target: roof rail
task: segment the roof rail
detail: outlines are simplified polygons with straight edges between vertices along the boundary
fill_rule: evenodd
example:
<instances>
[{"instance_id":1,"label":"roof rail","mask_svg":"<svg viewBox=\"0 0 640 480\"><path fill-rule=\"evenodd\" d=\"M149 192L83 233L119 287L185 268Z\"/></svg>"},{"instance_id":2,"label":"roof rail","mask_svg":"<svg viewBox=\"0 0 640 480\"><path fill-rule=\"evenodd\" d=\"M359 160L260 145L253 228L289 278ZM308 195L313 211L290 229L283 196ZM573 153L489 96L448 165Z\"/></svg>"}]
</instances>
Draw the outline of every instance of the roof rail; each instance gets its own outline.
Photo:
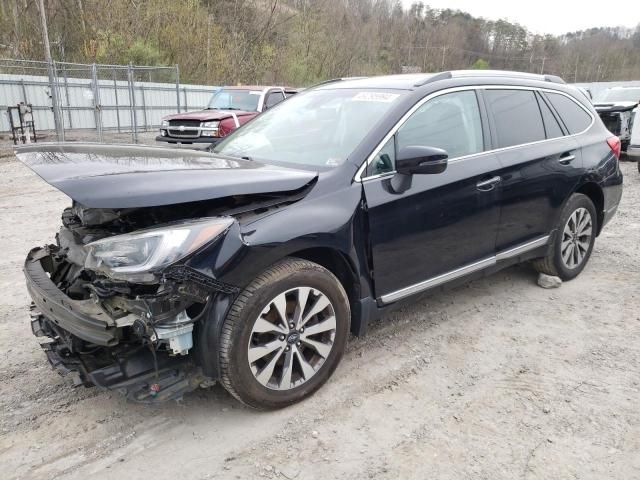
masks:
<instances>
[{"instance_id":1,"label":"roof rail","mask_svg":"<svg viewBox=\"0 0 640 480\"><path fill-rule=\"evenodd\" d=\"M451 72L453 78L480 77L495 76L509 78L518 78L535 80L556 83L565 84L566 82L558 76L552 75L543 75L525 72L501 70L459 70Z\"/></svg>"},{"instance_id":2,"label":"roof rail","mask_svg":"<svg viewBox=\"0 0 640 480\"><path fill-rule=\"evenodd\" d=\"M434 74L414 84L415 87L420 87L433 82L441 80L446 80L452 78L452 74L449 70L445 72L442 72Z\"/></svg>"},{"instance_id":3,"label":"roof rail","mask_svg":"<svg viewBox=\"0 0 640 480\"><path fill-rule=\"evenodd\" d=\"M309 89L313 88L327 84L343 81L350 80L355 80L367 78L366 76L360 76L356 77L345 77L329 79L312 85L306 88Z\"/></svg>"},{"instance_id":4,"label":"roof rail","mask_svg":"<svg viewBox=\"0 0 640 480\"><path fill-rule=\"evenodd\" d=\"M544 75L544 77L545 81L555 83L566 84L566 83L561 77L554 75Z\"/></svg>"}]
</instances>

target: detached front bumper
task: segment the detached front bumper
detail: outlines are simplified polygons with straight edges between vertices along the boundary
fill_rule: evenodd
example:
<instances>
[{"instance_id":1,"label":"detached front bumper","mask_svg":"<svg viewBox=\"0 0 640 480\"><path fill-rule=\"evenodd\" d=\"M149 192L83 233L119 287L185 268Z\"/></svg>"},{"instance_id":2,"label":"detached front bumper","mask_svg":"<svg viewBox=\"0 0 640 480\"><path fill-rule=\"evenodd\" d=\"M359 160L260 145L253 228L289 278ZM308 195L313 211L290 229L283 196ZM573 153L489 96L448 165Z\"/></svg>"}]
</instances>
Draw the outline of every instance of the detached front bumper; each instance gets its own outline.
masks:
<instances>
[{"instance_id":1,"label":"detached front bumper","mask_svg":"<svg viewBox=\"0 0 640 480\"><path fill-rule=\"evenodd\" d=\"M47 248L37 248L30 251L24 265L24 272L28 291L37 309L49 318L54 324L73 335L83 340L99 346L112 346L118 343L117 327L109 324L107 315L91 300L76 301L67 296L48 278L53 272L54 263L51 254Z\"/></svg>"},{"instance_id":2,"label":"detached front bumper","mask_svg":"<svg viewBox=\"0 0 640 480\"><path fill-rule=\"evenodd\" d=\"M36 248L29 253L23 267L28 290L33 300L31 327L34 336L46 339L41 345L52 367L64 376L71 376L75 385L96 386L102 389L118 391L133 401L144 403L157 403L168 400L181 398L184 393L194 390L207 379L193 362L191 356L171 356L164 352L153 350L151 345L145 343L129 334L128 338L121 338L123 329L116 326L107 314L91 300L73 300L59 290L49 277L55 267L55 260L48 248Z\"/></svg>"}]
</instances>

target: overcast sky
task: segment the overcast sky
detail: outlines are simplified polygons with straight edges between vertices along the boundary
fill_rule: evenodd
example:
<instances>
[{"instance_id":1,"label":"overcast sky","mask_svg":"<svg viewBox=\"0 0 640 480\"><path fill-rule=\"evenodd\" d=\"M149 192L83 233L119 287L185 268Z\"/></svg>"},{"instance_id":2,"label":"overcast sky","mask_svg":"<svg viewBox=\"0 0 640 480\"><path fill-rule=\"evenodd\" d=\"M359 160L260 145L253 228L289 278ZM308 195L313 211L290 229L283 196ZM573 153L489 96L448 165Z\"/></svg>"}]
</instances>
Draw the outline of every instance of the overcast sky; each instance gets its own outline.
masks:
<instances>
[{"instance_id":1,"label":"overcast sky","mask_svg":"<svg viewBox=\"0 0 640 480\"><path fill-rule=\"evenodd\" d=\"M560 34L592 27L609 26L618 26L635 27L640 21L640 0L617 0L606 2L591 0L577 1L573 0L422 0L425 4L435 8L445 8L458 9L480 17L495 20L502 18L519 23L535 33L543 33ZM401 0L406 8L417 0Z\"/></svg>"}]
</instances>

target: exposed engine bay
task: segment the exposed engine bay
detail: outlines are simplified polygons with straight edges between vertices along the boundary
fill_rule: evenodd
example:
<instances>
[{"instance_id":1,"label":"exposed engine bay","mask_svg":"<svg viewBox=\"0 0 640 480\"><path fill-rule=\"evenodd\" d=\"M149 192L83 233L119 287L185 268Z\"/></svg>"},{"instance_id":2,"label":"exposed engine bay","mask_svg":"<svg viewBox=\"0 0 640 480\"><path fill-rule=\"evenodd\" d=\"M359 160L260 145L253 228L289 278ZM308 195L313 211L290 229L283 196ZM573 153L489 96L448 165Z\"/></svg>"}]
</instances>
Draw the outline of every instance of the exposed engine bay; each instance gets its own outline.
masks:
<instances>
[{"instance_id":1,"label":"exposed engine bay","mask_svg":"<svg viewBox=\"0 0 640 480\"><path fill-rule=\"evenodd\" d=\"M255 194L167 206L123 209L87 208L76 202L62 213L62 225L56 236L56 244L31 250L25 263L28 288L33 300L32 327L34 334L52 340L42 345L52 365L64 374L72 374L75 384L119 390L134 402L153 402L179 398L186 392L216 382L202 371L194 354L194 332L210 312L212 299L218 295L233 297L240 288L220 281L209 274L176 259L188 258L191 253L205 248L240 222L266 213L301 198L307 192L306 188L284 194Z\"/></svg>"}]
</instances>

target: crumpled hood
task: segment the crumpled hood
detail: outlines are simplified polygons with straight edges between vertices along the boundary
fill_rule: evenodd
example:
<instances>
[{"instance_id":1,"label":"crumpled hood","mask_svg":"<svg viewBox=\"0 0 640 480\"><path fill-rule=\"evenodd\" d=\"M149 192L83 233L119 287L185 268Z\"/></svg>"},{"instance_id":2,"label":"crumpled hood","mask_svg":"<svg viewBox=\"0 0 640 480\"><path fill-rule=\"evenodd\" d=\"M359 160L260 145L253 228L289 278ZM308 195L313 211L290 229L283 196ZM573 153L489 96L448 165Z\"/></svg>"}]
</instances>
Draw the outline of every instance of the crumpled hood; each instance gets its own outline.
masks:
<instances>
[{"instance_id":1,"label":"crumpled hood","mask_svg":"<svg viewBox=\"0 0 640 480\"><path fill-rule=\"evenodd\" d=\"M18 159L30 168L44 180L84 206L94 208L139 208L215 199L235 195L245 195L293 191L302 188L316 178L317 172L282 167L195 151L148 146L87 144L35 144L15 149Z\"/></svg>"},{"instance_id":2,"label":"crumpled hood","mask_svg":"<svg viewBox=\"0 0 640 480\"><path fill-rule=\"evenodd\" d=\"M220 120L226 118L231 117L235 114L236 116L257 115L258 112L252 112L240 110L231 110L209 109L211 110L194 111L196 112L178 113L163 117L163 120L188 120L209 121Z\"/></svg>"}]
</instances>

